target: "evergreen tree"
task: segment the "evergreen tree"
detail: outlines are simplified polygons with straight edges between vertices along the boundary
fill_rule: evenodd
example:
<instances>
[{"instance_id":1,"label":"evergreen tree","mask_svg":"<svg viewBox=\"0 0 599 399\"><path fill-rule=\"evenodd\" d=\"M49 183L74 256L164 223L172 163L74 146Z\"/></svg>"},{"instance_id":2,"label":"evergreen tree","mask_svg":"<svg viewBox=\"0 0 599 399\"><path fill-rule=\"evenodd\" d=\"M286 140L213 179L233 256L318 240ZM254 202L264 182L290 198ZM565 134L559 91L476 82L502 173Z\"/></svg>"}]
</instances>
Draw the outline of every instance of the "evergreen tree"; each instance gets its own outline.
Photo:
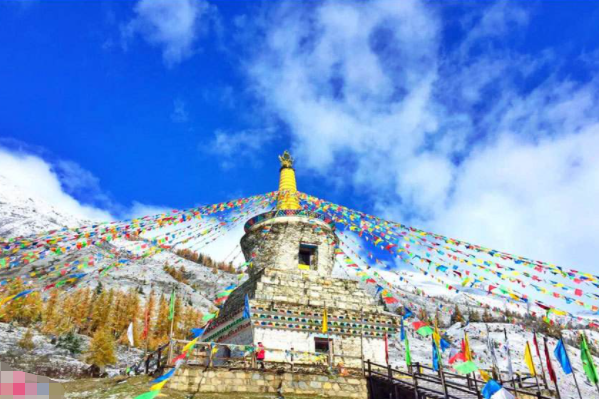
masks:
<instances>
[{"instance_id":1,"label":"evergreen tree","mask_svg":"<svg viewBox=\"0 0 599 399\"><path fill-rule=\"evenodd\" d=\"M30 351L34 349L35 345L33 341L33 333L31 329L32 328L28 328L23 336L18 342L19 347L20 347L25 350Z\"/></svg>"},{"instance_id":2,"label":"evergreen tree","mask_svg":"<svg viewBox=\"0 0 599 399\"><path fill-rule=\"evenodd\" d=\"M453 324L457 322L461 322L461 323L465 322L464 318L458 305L456 304L454 308L454 311L451 316L451 323Z\"/></svg>"},{"instance_id":3,"label":"evergreen tree","mask_svg":"<svg viewBox=\"0 0 599 399\"><path fill-rule=\"evenodd\" d=\"M82 343L81 339L71 330L66 334L59 337L58 341L56 346L67 350L73 355L81 353L81 349Z\"/></svg>"},{"instance_id":4,"label":"evergreen tree","mask_svg":"<svg viewBox=\"0 0 599 399\"><path fill-rule=\"evenodd\" d=\"M469 322L474 322L472 323L479 322L480 322L480 314L476 311L469 310L468 316Z\"/></svg>"},{"instance_id":5,"label":"evergreen tree","mask_svg":"<svg viewBox=\"0 0 599 399\"><path fill-rule=\"evenodd\" d=\"M116 362L115 347L115 342L107 326L98 329L94 334L88 352L87 361L91 364L98 367L103 368L104 366L113 364Z\"/></svg>"},{"instance_id":6,"label":"evergreen tree","mask_svg":"<svg viewBox=\"0 0 599 399\"><path fill-rule=\"evenodd\" d=\"M492 322L493 321L493 317L492 316L488 310L489 309L485 308L482 318L483 322L488 323Z\"/></svg>"}]
</instances>

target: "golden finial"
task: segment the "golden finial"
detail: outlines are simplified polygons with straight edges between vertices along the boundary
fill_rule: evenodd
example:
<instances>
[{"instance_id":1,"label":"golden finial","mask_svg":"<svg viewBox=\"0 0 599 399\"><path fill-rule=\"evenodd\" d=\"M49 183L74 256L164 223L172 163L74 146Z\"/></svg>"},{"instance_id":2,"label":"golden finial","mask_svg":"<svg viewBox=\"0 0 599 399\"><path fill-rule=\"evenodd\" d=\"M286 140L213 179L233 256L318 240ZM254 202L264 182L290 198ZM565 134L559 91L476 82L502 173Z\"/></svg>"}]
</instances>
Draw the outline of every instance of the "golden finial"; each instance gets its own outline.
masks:
<instances>
[{"instance_id":1,"label":"golden finial","mask_svg":"<svg viewBox=\"0 0 599 399\"><path fill-rule=\"evenodd\" d=\"M287 150L285 150L283 154L279 156L279 159L281 163L281 168L292 168L293 166L293 159Z\"/></svg>"}]
</instances>

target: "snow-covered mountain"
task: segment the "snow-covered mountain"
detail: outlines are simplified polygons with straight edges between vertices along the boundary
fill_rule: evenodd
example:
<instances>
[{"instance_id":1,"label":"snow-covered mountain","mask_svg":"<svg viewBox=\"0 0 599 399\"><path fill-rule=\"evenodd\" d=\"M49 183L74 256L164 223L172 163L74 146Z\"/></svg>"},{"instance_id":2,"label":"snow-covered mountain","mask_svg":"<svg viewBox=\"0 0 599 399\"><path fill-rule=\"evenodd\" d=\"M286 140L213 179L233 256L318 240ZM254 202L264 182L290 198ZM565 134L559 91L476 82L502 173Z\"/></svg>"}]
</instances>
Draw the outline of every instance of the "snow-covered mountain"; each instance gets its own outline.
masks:
<instances>
[{"instance_id":1,"label":"snow-covered mountain","mask_svg":"<svg viewBox=\"0 0 599 399\"><path fill-rule=\"evenodd\" d=\"M17 276L28 276L32 269L42 269L51 266L61 267L66 264L89 263L84 261L95 260L80 271L88 274L79 286L95 287L101 282L104 287L125 290L132 288L138 289L146 295L152 290L157 294L169 295L172 287L176 286L182 296L196 306L198 310L207 311L213 308L212 302L216 293L223 288L237 281L237 276L209 268L182 258L173 253L165 251L139 259L134 258L100 277L100 271L115 263L114 253L127 253L134 256L137 247L145 243L141 241L130 241L117 239L100 246L93 246L61 256L48 258L17 268L6 270L0 270L0 280L11 278ZM28 236L52 230L93 224L92 222L60 211L38 196L32 195L6 177L0 174L0 237L6 238L20 236ZM177 268L184 267L187 282L183 283L176 280L163 269L166 264Z\"/></svg>"},{"instance_id":2,"label":"snow-covered mountain","mask_svg":"<svg viewBox=\"0 0 599 399\"><path fill-rule=\"evenodd\" d=\"M6 237L23 236L50 230L59 229L65 227L75 227L90 223L90 222L60 211L40 197L28 194L28 193L5 176L0 174L0 237Z\"/></svg>"},{"instance_id":3,"label":"snow-covered mountain","mask_svg":"<svg viewBox=\"0 0 599 399\"><path fill-rule=\"evenodd\" d=\"M212 301L217 293L224 287L237 282L237 276L200 265L182 258L171 252L163 251L144 258L131 257L129 261L112 268L107 274L100 271L114 264L114 253L136 253L144 242L117 239L99 246L88 247L70 254L38 261L33 264L9 270L0 270L0 280L18 275L28 275L34 267L42 268L51 265L77 264L90 259L95 260L81 271L89 275L80 285L94 287L101 282L103 287L123 290L134 288L148 295L151 289L160 294L168 294L175 285L180 294L200 310L207 311L213 308ZM424 308L430 316L439 311L443 325L450 325L450 312L457 303L465 314L470 310L481 313L483 308L508 310L521 316L535 308L528 309L514 303L506 304L482 291L474 289L460 291L449 290L442 284L430 277L418 272L402 271L398 273L379 271L379 275L393 286L393 291L401 301L390 310L400 306L408 306L414 309ZM11 181L0 175L0 237L25 236L45 231L83 225L90 222L59 211L42 199L27 194ZM483 367L490 367L491 360L486 344L488 327L491 338L497 350L500 369L505 371L507 358L503 350L505 343L504 328L508 335L515 372L527 372L523 359L525 342L532 339L531 332L525 330L517 323L496 323L485 323L455 324L446 330L447 337L457 344L466 332L470 335L470 342L478 364ZM431 340L413 333L407 321L407 328L410 339L412 361L430 365L431 353ZM578 348L568 346L584 397L596 397L596 389L584 381ZM565 376L553 358L563 398L578 398L571 376ZM404 349L399 337L390 337L391 364L401 368L405 365ZM177 281L164 268L165 264L186 269L186 282ZM334 277L360 280L351 269L337 265L334 271ZM4 334L4 341L0 343L0 353L6 353L3 348L11 348L23 332L21 328L18 334L11 336ZM376 296L376 285L366 283L363 288ZM586 332L595 343L599 337L596 332ZM552 352L557 340L550 337L549 343ZM575 332L563 332L566 337L574 337ZM36 340L45 342L46 338L36 336ZM45 343L40 350L47 350ZM0 330L8 327L0 325Z\"/></svg>"}]
</instances>

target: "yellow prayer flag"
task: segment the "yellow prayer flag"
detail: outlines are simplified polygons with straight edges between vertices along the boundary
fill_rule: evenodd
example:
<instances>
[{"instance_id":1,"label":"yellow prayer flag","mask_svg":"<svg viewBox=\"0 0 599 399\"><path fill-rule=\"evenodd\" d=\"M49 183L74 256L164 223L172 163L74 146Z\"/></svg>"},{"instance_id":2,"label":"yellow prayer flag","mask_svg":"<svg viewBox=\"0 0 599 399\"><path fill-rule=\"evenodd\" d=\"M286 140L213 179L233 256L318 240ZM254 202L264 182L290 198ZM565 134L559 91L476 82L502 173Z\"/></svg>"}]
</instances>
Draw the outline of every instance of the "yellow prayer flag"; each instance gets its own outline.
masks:
<instances>
[{"instance_id":1,"label":"yellow prayer flag","mask_svg":"<svg viewBox=\"0 0 599 399\"><path fill-rule=\"evenodd\" d=\"M467 333L465 331L464 333L465 351L464 355L465 355L467 361L472 360L472 356L470 347Z\"/></svg>"},{"instance_id":2,"label":"yellow prayer flag","mask_svg":"<svg viewBox=\"0 0 599 399\"><path fill-rule=\"evenodd\" d=\"M434 327L433 335L433 339L438 348L440 349L440 342L441 338L439 328L438 330L438 325L437 320L435 320Z\"/></svg>"},{"instance_id":3,"label":"yellow prayer flag","mask_svg":"<svg viewBox=\"0 0 599 399\"><path fill-rule=\"evenodd\" d=\"M327 333L328 331L328 321L327 310L325 307L322 320L322 330L321 328L322 333Z\"/></svg>"},{"instance_id":4,"label":"yellow prayer flag","mask_svg":"<svg viewBox=\"0 0 599 399\"><path fill-rule=\"evenodd\" d=\"M532 376L536 376L536 372L534 364L530 347L529 343L527 340L526 345L524 359L526 364L529 369Z\"/></svg>"},{"instance_id":5,"label":"yellow prayer flag","mask_svg":"<svg viewBox=\"0 0 599 399\"><path fill-rule=\"evenodd\" d=\"M491 378L488 373L481 369L479 369L479 373L482 379L486 382L488 382Z\"/></svg>"},{"instance_id":6,"label":"yellow prayer flag","mask_svg":"<svg viewBox=\"0 0 599 399\"><path fill-rule=\"evenodd\" d=\"M183 352L187 352L191 347L195 346L195 345L199 339L199 337L196 338L188 343L189 344L186 344L182 351Z\"/></svg>"},{"instance_id":7,"label":"yellow prayer flag","mask_svg":"<svg viewBox=\"0 0 599 399\"><path fill-rule=\"evenodd\" d=\"M151 386L150 391L158 391L162 390L163 386L168 382L168 379L161 382L155 384Z\"/></svg>"}]
</instances>

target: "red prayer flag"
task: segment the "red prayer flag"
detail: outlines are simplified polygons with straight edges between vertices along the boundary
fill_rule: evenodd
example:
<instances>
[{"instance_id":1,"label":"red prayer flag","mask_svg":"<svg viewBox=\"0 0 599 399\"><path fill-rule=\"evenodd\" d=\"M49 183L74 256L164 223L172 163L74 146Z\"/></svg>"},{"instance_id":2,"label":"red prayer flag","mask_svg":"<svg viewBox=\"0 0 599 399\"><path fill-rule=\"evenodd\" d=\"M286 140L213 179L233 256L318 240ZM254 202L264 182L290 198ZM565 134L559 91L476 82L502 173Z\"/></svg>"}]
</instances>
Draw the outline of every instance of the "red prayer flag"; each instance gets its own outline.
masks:
<instances>
[{"instance_id":1,"label":"red prayer flag","mask_svg":"<svg viewBox=\"0 0 599 399\"><path fill-rule=\"evenodd\" d=\"M548 338L544 337L544 349L547 365L547 367L548 373L552 382L556 383L557 380L556 377L549 354L548 350L547 339Z\"/></svg>"},{"instance_id":2,"label":"red prayer flag","mask_svg":"<svg viewBox=\"0 0 599 399\"><path fill-rule=\"evenodd\" d=\"M574 293L575 295L580 297L581 295L582 297L583 291L580 289L575 289Z\"/></svg>"},{"instance_id":3,"label":"red prayer flag","mask_svg":"<svg viewBox=\"0 0 599 399\"><path fill-rule=\"evenodd\" d=\"M427 325L428 324L422 321L415 321L417 322L413 322L412 325L415 330L417 330Z\"/></svg>"},{"instance_id":4,"label":"red prayer flag","mask_svg":"<svg viewBox=\"0 0 599 399\"><path fill-rule=\"evenodd\" d=\"M462 352L458 352L458 353L449 359L449 364L452 364L456 362L456 361L460 361L464 362L467 361L465 354Z\"/></svg>"}]
</instances>

